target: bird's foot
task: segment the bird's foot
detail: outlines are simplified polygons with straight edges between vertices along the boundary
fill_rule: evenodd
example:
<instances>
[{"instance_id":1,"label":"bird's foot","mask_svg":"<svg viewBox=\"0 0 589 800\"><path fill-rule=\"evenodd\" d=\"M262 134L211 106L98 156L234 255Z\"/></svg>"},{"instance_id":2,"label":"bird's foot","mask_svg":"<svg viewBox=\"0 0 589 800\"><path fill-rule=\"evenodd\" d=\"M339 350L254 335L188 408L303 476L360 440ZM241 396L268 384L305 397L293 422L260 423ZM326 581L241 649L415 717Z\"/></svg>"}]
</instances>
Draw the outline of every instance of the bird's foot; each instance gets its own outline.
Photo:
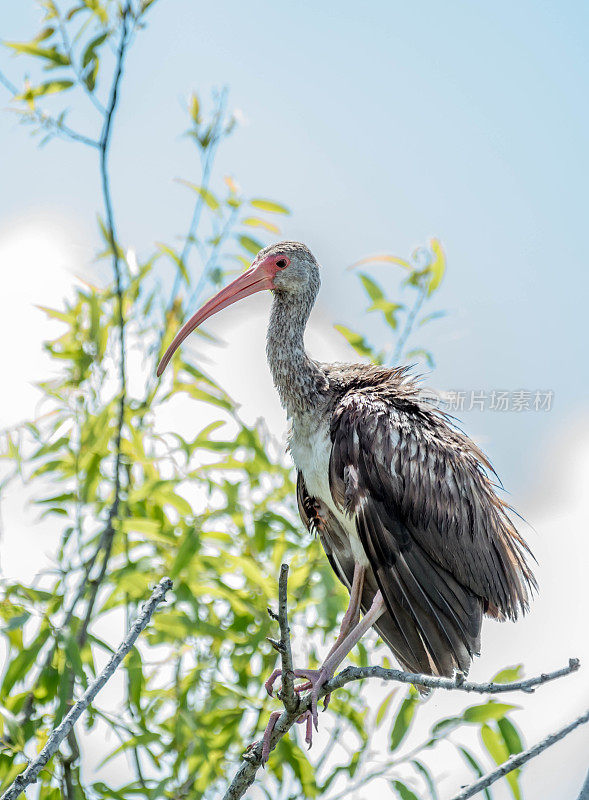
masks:
<instances>
[{"instance_id":1,"label":"bird's foot","mask_svg":"<svg viewBox=\"0 0 589 800\"><path fill-rule=\"evenodd\" d=\"M297 694L311 689L311 707L310 712L312 721L317 731L318 729L318 717L317 706L320 692L323 685L329 681L333 674L331 671L324 666L318 669L296 669L293 673L295 678L304 678L305 682L294 687ZM276 668L265 683L265 687L269 695L273 697L273 687L276 680L282 674L282 670ZM327 708L332 694L327 694L324 699L324 710ZM301 716L300 722L307 719L305 714ZM306 736L306 740L308 744L310 737Z\"/></svg>"},{"instance_id":2,"label":"bird's foot","mask_svg":"<svg viewBox=\"0 0 589 800\"><path fill-rule=\"evenodd\" d=\"M262 741L262 755L261 753L262 766L265 766L269 758L271 747L271 737L277 722L281 715L281 712L277 711L271 714L265 730ZM312 734L313 730L312 721L312 715L309 709L296 720L297 724L306 723L305 740L310 750L312 744ZM248 750L255 746L254 742L248 749Z\"/></svg>"},{"instance_id":3,"label":"bird's foot","mask_svg":"<svg viewBox=\"0 0 589 800\"><path fill-rule=\"evenodd\" d=\"M311 718L316 731L318 728L318 715L317 706L321 689L333 676L333 671L323 666L318 669L313 669L307 668L294 670L294 674L296 678L306 678L305 683L295 686L295 691L300 692L311 690ZM323 709L327 709L331 697L330 693L325 695Z\"/></svg>"}]
</instances>

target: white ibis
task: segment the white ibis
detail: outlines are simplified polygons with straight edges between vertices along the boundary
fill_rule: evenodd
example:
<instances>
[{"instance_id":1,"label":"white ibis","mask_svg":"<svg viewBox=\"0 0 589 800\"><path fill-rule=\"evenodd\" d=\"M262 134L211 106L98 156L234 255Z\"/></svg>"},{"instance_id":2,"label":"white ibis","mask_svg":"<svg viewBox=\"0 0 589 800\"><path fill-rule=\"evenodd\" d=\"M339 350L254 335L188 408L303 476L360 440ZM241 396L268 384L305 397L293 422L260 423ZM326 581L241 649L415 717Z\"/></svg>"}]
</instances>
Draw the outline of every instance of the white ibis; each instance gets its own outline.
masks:
<instances>
[{"instance_id":1,"label":"white ibis","mask_svg":"<svg viewBox=\"0 0 589 800\"><path fill-rule=\"evenodd\" d=\"M403 668L414 673L451 676L457 671L467 673L473 656L479 653L482 616L513 620L528 607L530 592L537 585L525 558L531 552L508 518L508 506L494 493L489 462L475 444L452 424L447 415L421 398L418 385L405 367L390 368L361 364L322 364L308 357L304 345L304 330L320 286L319 267L313 255L303 243L283 242L260 250L250 269L208 301L180 330L157 367L159 377L184 339L214 313L264 288L274 291L266 354L276 388L292 424L288 445L298 472L297 495L300 515L307 528L318 535L334 572L351 594L337 640L319 670L298 669L294 675L306 681L299 689L312 689L312 714L307 720L307 739L310 745L311 718L317 728L317 699L321 688L370 626L376 629ZM266 684L269 694L280 671L275 671ZM267 730L265 757L270 749Z\"/></svg>"}]
</instances>

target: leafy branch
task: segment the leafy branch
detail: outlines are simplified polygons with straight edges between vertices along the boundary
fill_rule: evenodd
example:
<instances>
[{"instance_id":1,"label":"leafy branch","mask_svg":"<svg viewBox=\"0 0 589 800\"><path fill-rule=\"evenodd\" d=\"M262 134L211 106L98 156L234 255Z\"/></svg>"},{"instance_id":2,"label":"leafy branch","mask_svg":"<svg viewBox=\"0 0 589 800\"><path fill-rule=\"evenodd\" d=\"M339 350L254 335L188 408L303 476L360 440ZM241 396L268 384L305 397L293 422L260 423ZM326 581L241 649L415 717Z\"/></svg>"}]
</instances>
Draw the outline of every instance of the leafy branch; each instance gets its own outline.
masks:
<instances>
[{"instance_id":1,"label":"leafy branch","mask_svg":"<svg viewBox=\"0 0 589 800\"><path fill-rule=\"evenodd\" d=\"M1 795L0 800L15 800L27 787L36 781L41 771L57 752L60 745L72 729L76 721L89 706L119 666L151 619L158 605L165 600L165 594L174 587L170 578L163 578L155 589L132 625L121 643L97 678L91 683L80 699L76 702L56 728L51 732L45 745L38 755L14 781L10 787Z\"/></svg>"},{"instance_id":2,"label":"leafy branch","mask_svg":"<svg viewBox=\"0 0 589 800\"><path fill-rule=\"evenodd\" d=\"M401 267L407 274L400 287L404 293L413 293L413 301L409 304L395 302L388 298L380 284L372 277L364 273L359 273L359 279L370 302L367 313L379 312L388 330L387 335L393 334L395 343L392 353L388 359L393 366L405 360L421 358L431 367L434 363L431 352L421 347L407 351L406 346L409 338L417 324L424 325L443 315L443 312L434 312L419 319L419 315L425 302L435 294L443 279L446 269L446 257L440 241L432 237L427 247L419 247L412 254L409 260L385 253L368 256L352 264L350 268L362 266L385 264ZM369 358L373 363L382 364L388 358L385 350L379 351L362 336L339 323L336 328L360 356Z\"/></svg>"}]
</instances>

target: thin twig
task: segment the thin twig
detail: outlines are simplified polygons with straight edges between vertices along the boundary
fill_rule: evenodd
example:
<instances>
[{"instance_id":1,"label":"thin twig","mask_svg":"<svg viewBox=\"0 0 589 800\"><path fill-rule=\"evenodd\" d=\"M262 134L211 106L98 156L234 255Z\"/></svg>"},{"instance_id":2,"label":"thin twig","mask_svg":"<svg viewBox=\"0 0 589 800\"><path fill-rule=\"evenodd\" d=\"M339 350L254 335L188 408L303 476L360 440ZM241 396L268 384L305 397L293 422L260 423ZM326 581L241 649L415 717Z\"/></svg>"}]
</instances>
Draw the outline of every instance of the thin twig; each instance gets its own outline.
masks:
<instances>
[{"instance_id":1,"label":"thin twig","mask_svg":"<svg viewBox=\"0 0 589 800\"><path fill-rule=\"evenodd\" d=\"M219 97L210 141L206 151L202 169L201 186L202 191L198 193L189 227L180 257L181 262L185 264L195 241L210 180L211 172L218 145L221 139L221 127L225 112L227 91L225 87L221 92ZM168 305L168 311L171 309L179 289L181 276L179 270L175 277ZM204 284L207 270L205 265L192 296L198 295Z\"/></svg>"},{"instance_id":2,"label":"thin twig","mask_svg":"<svg viewBox=\"0 0 589 800\"><path fill-rule=\"evenodd\" d=\"M94 148L99 148L99 142L74 130L63 122L56 119L36 108L30 112L20 112L24 117L36 120L42 127L49 128L53 133ZM13 96L13 100L18 94L18 88L0 70L0 82Z\"/></svg>"},{"instance_id":3,"label":"thin twig","mask_svg":"<svg viewBox=\"0 0 589 800\"><path fill-rule=\"evenodd\" d=\"M406 320L404 328L399 337L393 354L391 358L391 364L397 365L402 357L405 345L412 330L418 313L427 295L427 289L424 285L420 289L413 305Z\"/></svg>"},{"instance_id":4,"label":"thin twig","mask_svg":"<svg viewBox=\"0 0 589 800\"><path fill-rule=\"evenodd\" d=\"M60 745L81 715L88 707L102 688L112 676L139 636L149 622L158 605L165 599L166 592L172 589L173 584L170 578L165 577L159 583L137 617L127 634L98 677L93 681L80 699L75 704L61 722L51 733L46 744L39 754L15 780L0 798L0 800L15 800L26 788L37 780L38 775L58 749Z\"/></svg>"},{"instance_id":5,"label":"thin twig","mask_svg":"<svg viewBox=\"0 0 589 800\"><path fill-rule=\"evenodd\" d=\"M289 568L287 564L282 564L279 579L279 604L278 621L280 629L280 652L282 672L281 676L282 685L279 697L287 710L293 712L297 710L299 705L299 700L294 688L293 659L292 655L288 617L288 610L287 589Z\"/></svg>"},{"instance_id":6,"label":"thin twig","mask_svg":"<svg viewBox=\"0 0 589 800\"><path fill-rule=\"evenodd\" d=\"M339 688L352 681L368 678L380 678L384 680L425 686L433 689L456 690L467 692L483 694L494 694L512 691L522 691L528 693L533 693L536 687L545 683L573 673L579 669L580 663L579 659L571 658L567 667L527 679L505 683L475 683L454 678L449 678L406 672L394 669L387 669L378 666L360 667L348 667L333 678L325 687L325 693Z\"/></svg>"},{"instance_id":7,"label":"thin twig","mask_svg":"<svg viewBox=\"0 0 589 800\"><path fill-rule=\"evenodd\" d=\"M589 800L589 772L588 772L583 785L581 789L581 792L577 800Z\"/></svg>"},{"instance_id":8,"label":"thin twig","mask_svg":"<svg viewBox=\"0 0 589 800\"><path fill-rule=\"evenodd\" d=\"M238 208L233 208L228 216L226 221L219 235L216 237L214 246L212 247L198 283L190 296L186 306L189 310L193 306L198 299L216 261L221 246L224 242L233 227L238 214Z\"/></svg>"},{"instance_id":9,"label":"thin twig","mask_svg":"<svg viewBox=\"0 0 589 800\"><path fill-rule=\"evenodd\" d=\"M589 721L589 710L575 720L554 733L550 734L531 748L513 756L494 770L481 778L456 795L452 800L467 800L486 788L513 770L521 766L566 736L579 726Z\"/></svg>"}]
</instances>

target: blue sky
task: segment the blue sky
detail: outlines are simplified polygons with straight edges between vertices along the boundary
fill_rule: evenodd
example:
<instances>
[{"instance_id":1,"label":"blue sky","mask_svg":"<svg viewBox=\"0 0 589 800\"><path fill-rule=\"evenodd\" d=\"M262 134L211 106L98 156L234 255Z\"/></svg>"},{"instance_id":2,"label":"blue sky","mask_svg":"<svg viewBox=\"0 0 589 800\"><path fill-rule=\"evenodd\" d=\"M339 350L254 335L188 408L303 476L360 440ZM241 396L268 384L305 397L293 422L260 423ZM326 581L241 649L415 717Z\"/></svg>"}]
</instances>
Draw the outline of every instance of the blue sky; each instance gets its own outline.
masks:
<instances>
[{"instance_id":1,"label":"blue sky","mask_svg":"<svg viewBox=\"0 0 589 800\"><path fill-rule=\"evenodd\" d=\"M404 256L433 234L443 240L449 270L434 307L448 310L448 317L423 330L413 342L433 349L438 364L427 383L445 389L553 390L555 402L550 413L464 413L462 426L484 444L515 504L533 522L546 575L536 617L517 626L495 626L490 640L505 650L489 654L500 665L521 651L520 631L530 655L529 669L555 668L570 655L582 655L569 611L585 602L581 594L563 594L563 571L571 569L569 554L585 541L589 441L586 312L589 295L586 240L589 151L588 56L589 4L578 2L396 2L198 3L193 0L159 0L129 57L112 147L113 190L122 241L146 254L154 241L170 241L187 227L190 211L188 193L172 179L199 180L195 151L184 137L186 99L194 88L205 99L212 87L230 87L230 107L241 109L246 120L219 152L218 174L233 173L247 194L280 199L294 210L283 226L284 236L309 243L322 265L323 287L316 316L320 323L312 338L314 356L329 359L338 348L325 332L334 321L377 334L376 322L364 319L355 277L344 268L365 254L385 250ZM87 271L98 246L94 220L99 187L93 152L58 142L39 150L9 112L0 114L0 267L19 290L6 289L0 308L5 343L23 318L30 320L34 339L21 361L39 371L33 357L46 330L30 310L31 303L57 303L69 280L50 271L59 260L50 239L40 237L29 261L18 262L24 244L1 246L22 225L54 227L73 271ZM230 376L232 362L262 364L266 303L255 303L218 322L220 331L259 312L250 352L233 337L221 355L233 395L245 392L246 371ZM40 15L32 0L2 1L2 37L13 41L32 38ZM586 766L586 745L578 738L537 767L548 797L563 758L571 766L571 786L576 786ZM570 719L587 692L585 679L563 704L560 689L550 696L555 719ZM39 375L18 372L19 358L11 352L15 407L20 415L23 400L16 387ZM0 68L18 83L22 63L0 51ZM546 728L539 694L529 738ZM74 112L79 126L88 130L96 123L92 109ZM557 641L547 664L542 631ZM386 283L388 267L379 267L373 275ZM569 615L569 628L559 630L563 614Z\"/></svg>"},{"instance_id":2,"label":"blue sky","mask_svg":"<svg viewBox=\"0 0 589 800\"><path fill-rule=\"evenodd\" d=\"M230 170L248 192L283 200L295 212L284 227L285 236L307 241L323 264L322 312L353 327L362 315L354 277L343 268L366 253L388 250L404 256L433 233L443 240L450 268L437 303L451 315L419 336L435 353L438 366L429 383L448 389L552 389L556 397L550 414L479 414L464 423L484 441L509 488L529 489L529 467L559 429L582 413L587 390L584 325L587 278L585 236L589 119L586 100L588 64L584 34L588 29L589 8L583 3L365 3L208 3L171 0L157 4L129 59L112 154L115 201L121 213L123 239L143 250L154 240L169 240L187 226L187 193L172 180L179 175L198 178L192 146L183 138L186 97L194 87L205 97L211 87L230 86L230 106L241 109L247 120L220 152L219 175ZM0 213L9 221L49 203L81 230L90 249L97 177L91 153L59 143L38 151L9 113L0 115L2 183ZM4 4L3 32L7 39L25 39L35 27L38 13L32 2ZM19 73L19 60L2 55L2 68L15 78ZM88 129L93 122L91 109L78 117ZM384 266L374 275L387 279Z\"/></svg>"}]
</instances>

